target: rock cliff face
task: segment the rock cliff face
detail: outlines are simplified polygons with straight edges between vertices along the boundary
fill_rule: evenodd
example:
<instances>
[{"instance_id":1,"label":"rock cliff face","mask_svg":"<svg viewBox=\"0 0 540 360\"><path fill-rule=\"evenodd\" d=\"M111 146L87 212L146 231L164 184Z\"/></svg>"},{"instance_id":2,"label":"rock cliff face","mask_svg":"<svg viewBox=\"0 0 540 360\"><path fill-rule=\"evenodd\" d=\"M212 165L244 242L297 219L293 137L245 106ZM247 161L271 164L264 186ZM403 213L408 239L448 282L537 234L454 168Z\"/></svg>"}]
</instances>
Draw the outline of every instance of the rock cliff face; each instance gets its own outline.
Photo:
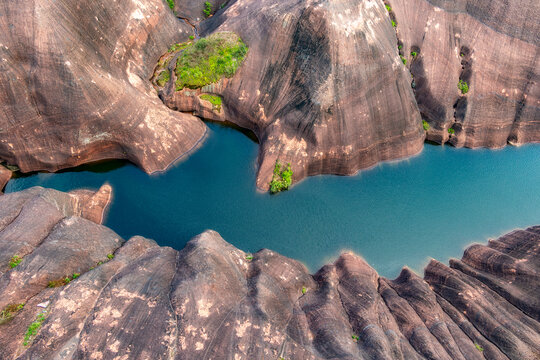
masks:
<instances>
[{"instance_id":1,"label":"rock cliff face","mask_svg":"<svg viewBox=\"0 0 540 360\"><path fill-rule=\"evenodd\" d=\"M234 31L249 45L249 52L243 65L234 77L206 87L199 91L186 90L178 92L171 86L160 89L166 105L180 111L195 111L198 115L219 120L227 120L254 131L260 141L258 186L265 189L270 180L276 159L282 162L291 162L295 181L309 175L325 173L350 174L383 160L394 159L418 153L421 149L424 139L421 120L410 84L410 75L398 56L395 34L383 3L379 1L352 2L348 0L328 1L233 1L209 19L200 24L202 35L219 31ZM218 94L223 98L222 111L216 112L197 96L202 92ZM179 1L178 7L188 6L186 1Z\"/></svg>"},{"instance_id":2,"label":"rock cliff face","mask_svg":"<svg viewBox=\"0 0 540 360\"><path fill-rule=\"evenodd\" d=\"M212 17L204 18L205 1L175 0L175 12L186 21L176 19L163 0L117 2L84 0L79 2L46 0L20 3L5 0L0 7L0 104L0 160L19 166L23 172L35 170L53 171L100 159L117 158L128 159L149 172L165 169L171 162L197 148L207 128L196 116L227 121L252 130L260 140L258 187L267 188L276 158L292 164L295 182L306 176L323 173L350 174L381 161L399 158L420 152L423 144L422 116L430 124L427 139L466 147L494 147L540 141L539 32L540 6L536 0L494 1L392 0L389 13L383 1L317 0L272 1L268 0L210 0ZM234 77L198 90L176 92L173 86L158 87L160 98L176 113L163 107L149 81L159 57L172 43L184 41L195 32L190 24L196 24L204 36L219 31L236 31L250 48L246 61ZM223 104L220 111L198 97L203 92L222 96ZM468 84L469 92L461 94L457 86L460 79Z\"/></svg>"},{"instance_id":3,"label":"rock cliff face","mask_svg":"<svg viewBox=\"0 0 540 360\"><path fill-rule=\"evenodd\" d=\"M180 251L158 246L154 241L135 236L126 242L109 229L81 217L89 203L102 204L106 188L96 195L85 192L66 194L38 188L0 197L0 309L24 303L24 307L12 313L11 318L0 323L0 358L5 359L280 359L538 359L540 352L540 227L514 231L484 245L473 245L466 250L462 260L452 260L449 267L434 260L426 267L424 280L405 268L396 280L381 278L363 259L351 253L345 253L335 262L310 275L302 264L269 250L262 250L251 256L225 242L216 232L208 231L193 239ZM23 259L16 267L9 269L7 261L16 253ZM47 287L53 282L66 277L74 278L62 287ZM41 326L25 338L28 327L36 320Z\"/></svg>"},{"instance_id":4,"label":"rock cliff face","mask_svg":"<svg viewBox=\"0 0 540 360\"><path fill-rule=\"evenodd\" d=\"M324 173L349 174L380 161L411 155L419 151L423 140L419 114L429 125L428 140L470 147L504 147L507 143L518 144L540 141L540 87L538 83L540 46L540 26L535 19L540 12L539 2L531 0L510 2L496 1L389 1L364 1L359 3L346 0L297 1L288 2L239 0L229 2L222 10L218 1L214 5L215 15L199 24L203 34L219 31L235 31L250 45L249 57L237 76L197 91L177 91L169 85L160 91L168 107L216 120L227 120L254 131L261 142L258 185L263 188L269 183L275 159L292 162L296 181L308 175ZM180 1L175 2L177 9L189 9L182 14L194 22L200 21L204 1ZM201 91L219 94L224 100L223 111L217 111L198 97ZM468 91L463 95L458 87L459 80L467 83Z\"/></svg>"},{"instance_id":5,"label":"rock cliff face","mask_svg":"<svg viewBox=\"0 0 540 360\"><path fill-rule=\"evenodd\" d=\"M0 8L0 159L18 165L23 172L38 170L53 171L97 160L115 158L128 159L149 172L163 169L178 157L192 149L205 134L205 126L200 120L190 115L173 112L163 106L148 80L159 55L172 43L186 39L191 31L190 27L174 17L163 0L123 1L84 0L75 2L67 0L24 1L23 2L3 1Z\"/></svg>"},{"instance_id":6,"label":"rock cliff face","mask_svg":"<svg viewBox=\"0 0 540 360\"><path fill-rule=\"evenodd\" d=\"M393 0L389 2L397 24L397 34L402 46L401 52L406 58L416 85L415 91L419 109L431 125L427 138L439 142L449 141L455 146L478 147L503 147L508 143L517 144L540 141L540 61L540 23L534 20L540 15L540 2L533 0L516 1L468 0L449 1L431 0L417 0L411 1ZM459 79L468 82L469 91L463 96L457 86ZM449 135L448 128L454 129L454 135ZM410 56L415 51L417 56Z\"/></svg>"}]
</instances>

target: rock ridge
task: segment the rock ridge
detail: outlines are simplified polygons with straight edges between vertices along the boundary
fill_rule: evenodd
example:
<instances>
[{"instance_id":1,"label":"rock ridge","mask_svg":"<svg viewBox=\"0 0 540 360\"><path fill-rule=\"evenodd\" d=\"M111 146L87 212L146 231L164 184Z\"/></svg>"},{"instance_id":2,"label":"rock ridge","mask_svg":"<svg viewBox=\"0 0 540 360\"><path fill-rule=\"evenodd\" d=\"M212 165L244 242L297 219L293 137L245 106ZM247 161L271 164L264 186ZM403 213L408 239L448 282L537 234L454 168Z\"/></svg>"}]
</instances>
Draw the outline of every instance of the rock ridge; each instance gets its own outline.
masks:
<instances>
[{"instance_id":1,"label":"rock ridge","mask_svg":"<svg viewBox=\"0 0 540 360\"><path fill-rule=\"evenodd\" d=\"M0 325L0 358L5 359L149 359L281 359L537 359L540 355L540 226L510 232L483 245L475 244L466 249L461 260L451 259L449 266L433 260L426 266L424 279L406 268L393 280L381 277L360 256L346 252L311 276L303 264L267 249L249 255L228 243L216 232L209 230L195 237L180 251L157 245L154 241L137 236L125 241L108 228L81 217L94 196L89 192L82 202L80 192L69 194L40 188L0 196L0 266L0 308L13 304L26 304L10 320ZM23 345L25 331L40 313L45 318L36 333ZM14 245L18 249L29 248L15 268L7 268L7 259L14 254ZM48 287L47 283L74 273L80 274L62 287Z\"/></svg>"}]
</instances>

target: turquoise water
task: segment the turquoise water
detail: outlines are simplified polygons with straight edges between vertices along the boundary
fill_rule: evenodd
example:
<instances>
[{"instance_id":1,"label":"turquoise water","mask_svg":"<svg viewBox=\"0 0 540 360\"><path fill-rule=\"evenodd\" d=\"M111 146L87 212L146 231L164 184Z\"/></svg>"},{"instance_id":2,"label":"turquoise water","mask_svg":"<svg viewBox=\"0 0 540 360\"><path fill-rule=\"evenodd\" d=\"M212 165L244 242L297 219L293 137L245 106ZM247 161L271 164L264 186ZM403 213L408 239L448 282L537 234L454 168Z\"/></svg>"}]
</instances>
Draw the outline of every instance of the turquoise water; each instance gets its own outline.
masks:
<instances>
[{"instance_id":1,"label":"turquoise water","mask_svg":"<svg viewBox=\"0 0 540 360\"><path fill-rule=\"evenodd\" d=\"M421 155L399 162L385 163L351 177L319 176L306 179L287 192L274 196L258 192L255 187L255 166L258 145L239 131L209 123L209 136L204 146L185 161L173 166L167 173L149 176L133 165L117 162L82 167L73 171L50 174L42 173L12 180L6 187L7 193L38 185L66 191L79 188L96 189L107 181L114 188L114 199L105 223L125 238L138 234L155 239L159 244L181 249L189 239L206 229L215 229L228 241L246 251L254 252L262 248L268 248L304 262L312 272L333 259L343 250L352 250L361 255L382 275L395 277L404 264L420 273L430 256L444 262L450 257L460 257L465 246L473 242L483 242L489 237L496 237L512 229L540 223L540 145L529 145L518 148L508 147L502 150L480 150L458 149L426 144Z\"/></svg>"}]
</instances>

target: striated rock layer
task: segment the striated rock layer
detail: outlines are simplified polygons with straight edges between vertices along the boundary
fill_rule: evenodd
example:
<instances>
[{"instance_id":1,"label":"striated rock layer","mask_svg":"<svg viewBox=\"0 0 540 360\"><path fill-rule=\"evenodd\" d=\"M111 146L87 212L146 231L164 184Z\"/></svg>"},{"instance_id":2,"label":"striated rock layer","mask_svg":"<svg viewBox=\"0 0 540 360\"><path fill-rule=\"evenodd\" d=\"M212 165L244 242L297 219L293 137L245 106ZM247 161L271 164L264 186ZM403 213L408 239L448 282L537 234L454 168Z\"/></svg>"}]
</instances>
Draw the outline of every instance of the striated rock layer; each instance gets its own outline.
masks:
<instances>
[{"instance_id":1,"label":"striated rock layer","mask_svg":"<svg viewBox=\"0 0 540 360\"><path fill-rule=\"evenodd\" d=\"M128 159L148 172L162 170L178 157L194 148L205 134L205 126L199 119L187 114L176 113L164 107L148 80L159 55L171 44L188 38L191 28L172 14L163 0L126 1L83 0L75 2L68 0L42 0L21 2L1 1L0 9L0 159L19 166L23 172L42 170L52 171L102 159Z\"/></svg>"},{"instance_id":2,"label":"striated rock layer","mask_svg":"<svg viewBox=\"0 0 540 360\"><path fill-rule=\"evenodd\" d=\"M461 0L453 1L431 0L388 0L397 23L397 34L402 46L401 52L406 58L416 85L415 92L419 108L426 120L431 124L428 139L440 142L450 141L455 146L500 148L508 143L517 144L540 141L540 23L536 20L540 15L540 2L533 0ZM463 96L457 86L460 79L468 83L469 91ZM454 129L454 135L449 135L448 128ZM412 51L417 53L416 58L411 55Z\"/></svg>"},{"instance_id":3,"label":"striated rock layer","mask_svg":"<svg viewBox=\"0 0 540 360\"><path fill-rule=\"evenodd\" d=\"M89 192L69 194L38 188L0 197L0 308L13 304L26 304L8 321L0 324L0 358L7 359L415 359L539 359L540 353L540 226L514 231L484 245L472 245L465 251L462 260L450 260L450 267L434 260L426 267L424 280L406 268L396 280L381 277L361 258L350 252L311 276L302 264L269 250L262 250L251 256L225 242L216 232L208 231L194 238L180 251L158 246L154 241L139 237L124 241L112 231L82 217L89 203L100 203L106 191L93 196ZM62 287L47 287L50 282L75 274L82 274ZM24 337L27 327L40 316L43 320L36 334ZM19 254L23 260L14 268L7 267L7 259L14 254Z\"/></svg>"}]
</instances>

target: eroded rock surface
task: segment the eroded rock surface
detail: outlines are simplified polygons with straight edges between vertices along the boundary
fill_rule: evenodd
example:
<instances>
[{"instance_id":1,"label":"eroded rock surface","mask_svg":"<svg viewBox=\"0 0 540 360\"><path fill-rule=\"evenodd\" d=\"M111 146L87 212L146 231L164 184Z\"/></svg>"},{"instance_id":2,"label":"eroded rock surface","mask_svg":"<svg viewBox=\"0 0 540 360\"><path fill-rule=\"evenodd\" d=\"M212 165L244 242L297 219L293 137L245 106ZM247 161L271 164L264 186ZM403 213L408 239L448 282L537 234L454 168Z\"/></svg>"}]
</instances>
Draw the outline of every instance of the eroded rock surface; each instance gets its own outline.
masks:
<instances>
[{"instance_id":1,"label":"eroded rock surface","mask_svg":"<svg viewBox=\"0 0 540 360\"><path fill-rule=\"evenodd\" d=\"M193 238L182 251L159 246L153 241L137 236L125 242L117 235L103 226L77 216L85 206L73 206L75 196L36 187L19 193L5 195L0 198L0 239L9 235L9 245L27 249L20 264L13 268L4 268L0 278L0 306L26 303L11 319L0 325L0 359L11 359L293 359L539 359L540 352L540 226L514 231L484 245L470 245L461 260L452 260L448 266L434 260L426 267L424 279L405 268L397 279L392 280L381 277L361 258L351 253L344 253L332 264L325 266L312 276L301 263L268 250L247 254L229 244L212 230ZM42 225L36 220L35 228L8 225L28 222L26 213L50 214L54 220ZM37 333L25 339L25 331L40 314L45 318ZM47 283L74 273L81 274L64 286L50 288ZM1 247L0 256L7 259L14 252Z\"/></svg>"},{"instance_id":2,"label":"eroded rock surface","mask_svg":"<svg viewBox=\"0 0 540 360\"><path fill-rule=\"evenodd\" d=\"M431 126L427 138L441 143L448 141L455 146L500 148L508 143L517 144L540 141L540 61L540 23L534 19L540 16L540 2L533 0L504 1L500 0L464 0L452 1L430 0L387 0L397 24L397 35L403 48L399 51L407 61L415 83L415 93L420 111ZM467 82L469 91L463 95L457 86L460 79Z\"/></svg>"},{"instance_id":3,"label":"eroded rock surface","mask_svg":"<svg viewBox=\"0 0 540 360\"><path fill-rule=\"evenodd\" d=\"M164 106L148 81L154 66L161 53L173 43L187 39L192 29L173 15L163 0L127 1L86 0L74 2L69 0L24 1L23 4L4 0L0 6L0 159L18 165L23 172L42 170L52 171L102 159L128 159L148 172L163 170L173 161L194 148L205 134L205 126L199 119L192 116L171 111Z\"/></svg>"}]
</instances>

